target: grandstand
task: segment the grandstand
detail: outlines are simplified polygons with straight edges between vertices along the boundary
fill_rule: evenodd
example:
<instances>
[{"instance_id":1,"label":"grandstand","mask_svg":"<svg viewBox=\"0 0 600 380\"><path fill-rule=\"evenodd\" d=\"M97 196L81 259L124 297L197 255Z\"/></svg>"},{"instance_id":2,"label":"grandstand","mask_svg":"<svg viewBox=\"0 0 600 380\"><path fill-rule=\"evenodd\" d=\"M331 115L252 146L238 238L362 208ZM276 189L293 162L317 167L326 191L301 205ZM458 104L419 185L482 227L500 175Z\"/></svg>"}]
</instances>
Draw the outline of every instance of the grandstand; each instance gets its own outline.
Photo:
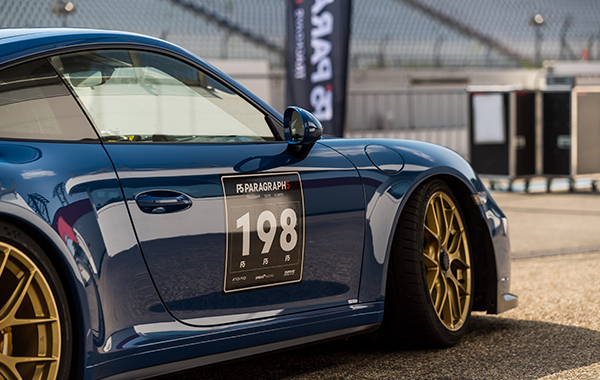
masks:
<instances>
[{"instance_id":1,"label":"grandstand","mask_svg":"<svg viewBox=\"0 0 600 380\"><path fill-rule=\"evenodd\" d=\"M532 67L536 65L536 53L543 59L564 60L585 59L600 60L600 1L589 0L353 0L353 8L349 63L352 69L387 68L455 68L459 67L492 68ZM51 10L53 5L63 0L1 0L0 5L0 28L15 27L62 26L126 30L151 35L177 43L208 59L267 59L272 68L282 68L284 61L286 0L71 0L77 9L67 16L54 14ZM539 14L545 21L539 26L533 26L529 20ZM536 32L539 39L539 48L536 48Z\"/></svg>"}]
</instances>

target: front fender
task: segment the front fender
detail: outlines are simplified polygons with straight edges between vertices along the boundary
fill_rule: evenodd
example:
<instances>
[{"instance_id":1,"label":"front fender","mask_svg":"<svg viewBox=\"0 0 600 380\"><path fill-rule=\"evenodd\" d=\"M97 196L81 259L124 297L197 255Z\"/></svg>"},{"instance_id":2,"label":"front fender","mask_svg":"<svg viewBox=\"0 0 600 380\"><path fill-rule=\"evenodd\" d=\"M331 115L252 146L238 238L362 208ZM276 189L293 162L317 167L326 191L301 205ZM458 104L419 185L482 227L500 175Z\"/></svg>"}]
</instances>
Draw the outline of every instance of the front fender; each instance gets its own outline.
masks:
<instances>
[{"instance_id":1,"label":"front fender","mask_svg":"<svg viewBox=\"0 0 600 380\"><path fill-rule=\"evenodd\" d=\"M388 264L393 238L397 223L405 203L415 189L424 181L433 177L441 177L452 183L456 193L468 192L468 196L463 197L474 210L479 221L485 221L486 229L491 247L486 249L486 265L494 268L486 269L487 281L494 286L484 286L486 300L492 300L487 307L488 312L496 312L496 306L501 302L502 294L508 293L510 273L510 247L505 229L506 219L489 194L468 162L454 151L437 145L417 141L395 140L358 140L326 139L321 142L351 159L361 175L365 191L366 225L362 275L359 298L360 303L384 300ZM386 146L401 154L404 161L404 167L398 174L387 174L375 167L365 152L365 146L372 144ZM473 199L484 194L490 201L481 205L476 205Z\"/></svg>"}]
</instances>

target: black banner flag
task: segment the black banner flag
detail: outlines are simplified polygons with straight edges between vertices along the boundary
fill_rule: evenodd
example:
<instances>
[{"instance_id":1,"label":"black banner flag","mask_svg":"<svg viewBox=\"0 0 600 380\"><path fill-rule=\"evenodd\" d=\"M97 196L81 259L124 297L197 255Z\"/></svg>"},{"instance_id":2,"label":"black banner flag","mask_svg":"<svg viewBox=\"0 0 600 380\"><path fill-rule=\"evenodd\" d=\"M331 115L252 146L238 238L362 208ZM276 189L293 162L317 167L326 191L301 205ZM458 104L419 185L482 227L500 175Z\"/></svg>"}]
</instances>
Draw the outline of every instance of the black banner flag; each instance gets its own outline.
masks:
<instances>
[{"instance_id":1,"label":"black banner flag","mask_svg":"<svg viewBox=\"0 0 600 380\"><path fill-rule=\"evenodd\" d=\"M288 0L287 19L287 40L286 55L287 77L287 104L302 107L313 113L322 123L326 135L342 136L344 127L349 37L350 32L351 0Z\"/></svg>"}]
</instances>

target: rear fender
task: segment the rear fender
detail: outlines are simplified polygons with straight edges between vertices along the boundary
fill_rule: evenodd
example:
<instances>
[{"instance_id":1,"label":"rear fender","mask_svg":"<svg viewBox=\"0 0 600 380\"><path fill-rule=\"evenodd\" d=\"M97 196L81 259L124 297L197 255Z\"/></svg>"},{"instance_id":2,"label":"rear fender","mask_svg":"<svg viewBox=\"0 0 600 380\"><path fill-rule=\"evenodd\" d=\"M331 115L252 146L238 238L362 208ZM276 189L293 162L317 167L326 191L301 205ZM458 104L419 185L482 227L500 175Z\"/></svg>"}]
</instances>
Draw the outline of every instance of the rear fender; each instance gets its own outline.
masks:
<instances>
[{"instance_id":1,"label":"rear fender","mask_svg":"<svg viewBox=\"0 0 600 380\"><path fill-rule=\"evenodd\" d=\"M62 280L65 291L70 302L71 309L74 314L71 319L78 325L74 333L74 341L79 343L77 350L77 355L74 359L80 362L86 357L85 352L91 351L93 344L92 335L87 333L91 328L90 310L85 289L84 281L73 257L56 231L44 220L35 213L28 209L15 203L0 201L0 217L5 221L14 225L22 230L35 240L50 259ZM84 366L79 365L80 377Z\"/></svg>"}]
</instances>

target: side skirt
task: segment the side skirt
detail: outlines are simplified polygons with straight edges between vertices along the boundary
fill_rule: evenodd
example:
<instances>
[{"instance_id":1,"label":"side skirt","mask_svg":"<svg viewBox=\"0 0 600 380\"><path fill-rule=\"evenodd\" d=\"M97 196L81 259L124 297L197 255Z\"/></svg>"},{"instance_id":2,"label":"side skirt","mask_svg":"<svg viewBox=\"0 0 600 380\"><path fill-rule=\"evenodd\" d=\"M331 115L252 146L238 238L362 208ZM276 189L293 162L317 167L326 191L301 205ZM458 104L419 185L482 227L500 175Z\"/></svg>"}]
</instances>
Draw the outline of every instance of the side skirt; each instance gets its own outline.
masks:
<instances>
[{"instance_id":1,"label":"side skirt","mask_svg":"<svg viewBox=\"0 0 600 380\"><path fill-rule=\"evenodd\" d=\"M164 375L207 365L234 360L256 355L290 348L294 348L322 341L330 340L352 335L364 333L375 330L379 327L379 323L361 326L348 328L314 335L242 349L185 360L156 366L149 367L122 373L104 378L110 380L144 379L160 375Z\"/></svg>"}]
</instances>

